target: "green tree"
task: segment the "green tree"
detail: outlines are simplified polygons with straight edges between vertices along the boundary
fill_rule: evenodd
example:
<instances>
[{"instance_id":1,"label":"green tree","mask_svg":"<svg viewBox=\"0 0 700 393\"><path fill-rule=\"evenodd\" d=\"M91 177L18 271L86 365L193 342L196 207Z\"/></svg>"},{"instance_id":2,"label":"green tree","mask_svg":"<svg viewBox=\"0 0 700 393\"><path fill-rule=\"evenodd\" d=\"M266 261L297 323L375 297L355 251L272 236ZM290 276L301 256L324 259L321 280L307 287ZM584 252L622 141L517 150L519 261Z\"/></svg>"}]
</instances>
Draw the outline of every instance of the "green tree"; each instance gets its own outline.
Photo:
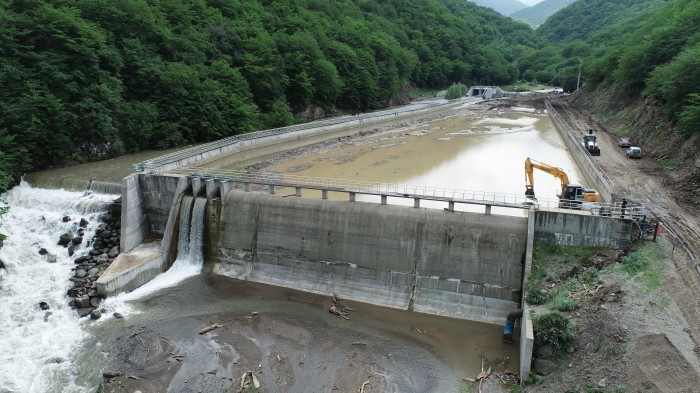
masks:
<instances>
[{"instance_id":1,"label":"green tree","mask_svg":"<svg viewBox=\"0 0 700 393\"><path fill-rule=\"evenodd\" d=\"M695 134L700 133L700 94L694 93L688 95L687 104L682 109L678 117L678 130L687 134Z\"/></svg>"}]
</instances>

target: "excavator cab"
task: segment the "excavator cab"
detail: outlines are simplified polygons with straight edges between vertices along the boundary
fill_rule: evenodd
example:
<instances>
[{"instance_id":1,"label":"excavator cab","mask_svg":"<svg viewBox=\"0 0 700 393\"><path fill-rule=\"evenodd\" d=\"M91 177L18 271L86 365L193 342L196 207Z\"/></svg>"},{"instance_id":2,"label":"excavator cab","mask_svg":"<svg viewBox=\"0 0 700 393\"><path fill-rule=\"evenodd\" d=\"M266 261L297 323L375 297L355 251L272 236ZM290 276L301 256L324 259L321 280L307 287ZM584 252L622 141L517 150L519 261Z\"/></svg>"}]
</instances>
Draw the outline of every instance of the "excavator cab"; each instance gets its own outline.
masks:
<instances>
[{"instance_id":1,"label":"excavator cab","mask_svg":"<svg viewBox=\"0 0 700 393\"><path fill-rule=\"evenodd\" d=\"M583 187L579 184L573 183L571 184L566 184L563 186L562 193L559 197L560 199L559 207L564 208L571 208L580 209L583 202L597 202L601 200L598 192L592 189Z\"/></svg>"}]
</instances>

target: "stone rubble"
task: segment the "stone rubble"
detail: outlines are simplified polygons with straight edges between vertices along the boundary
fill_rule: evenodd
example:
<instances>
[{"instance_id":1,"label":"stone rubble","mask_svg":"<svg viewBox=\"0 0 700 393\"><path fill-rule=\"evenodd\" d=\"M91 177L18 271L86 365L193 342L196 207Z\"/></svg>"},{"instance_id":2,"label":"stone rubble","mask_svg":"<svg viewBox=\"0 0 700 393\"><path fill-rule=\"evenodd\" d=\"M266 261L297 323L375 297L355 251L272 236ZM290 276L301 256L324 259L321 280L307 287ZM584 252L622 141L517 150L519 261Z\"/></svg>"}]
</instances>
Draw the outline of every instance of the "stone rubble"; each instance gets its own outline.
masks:
<instances>
[{"instance_id":1,"label":"stone rubble","mask_svg":"<svg viewBox=\"0 0 700 393\"><path fill-rule=\"evenodd\" d=\"M93 319L99 319L104 311L98 309L102 299L98 294L95 283L101 275L117 257L120 252L121 198L118 198L99 219L100 223L93 238L85 245L91 249L88 254L75 259L76 266L72 269L74 273L69 279L74 285L67 293L72 299L69 303L70 307L76 310L81 317L89 316ZM81 218L75 232L62 234L58 242L68 249L68 253L72 256L75 251L82 245L85 228L90 224L85 218Z\"/></svg>"}]
</instances>

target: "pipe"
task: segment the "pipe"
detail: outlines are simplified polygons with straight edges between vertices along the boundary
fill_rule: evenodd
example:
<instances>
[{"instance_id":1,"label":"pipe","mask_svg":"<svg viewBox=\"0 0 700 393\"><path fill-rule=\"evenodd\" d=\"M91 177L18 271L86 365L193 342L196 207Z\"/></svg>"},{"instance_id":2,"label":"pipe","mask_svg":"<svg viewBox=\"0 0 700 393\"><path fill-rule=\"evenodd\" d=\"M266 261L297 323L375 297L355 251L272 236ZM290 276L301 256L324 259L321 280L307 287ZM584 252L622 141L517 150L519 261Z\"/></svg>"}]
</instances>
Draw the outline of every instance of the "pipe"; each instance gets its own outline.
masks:
<instances>
[{"instance_id":1,"label":"pipe","mask_svg":"<svg viewBox=\"0 0 700 393\"><path fill-rule=\"evenodd\" d=\"M523 315L523 309L513 309L508 313L506 323L504 329L502 341L508 343L513 343L513 335L515 324L517 319L520 319Z\"/></svg>"}]
</instances>

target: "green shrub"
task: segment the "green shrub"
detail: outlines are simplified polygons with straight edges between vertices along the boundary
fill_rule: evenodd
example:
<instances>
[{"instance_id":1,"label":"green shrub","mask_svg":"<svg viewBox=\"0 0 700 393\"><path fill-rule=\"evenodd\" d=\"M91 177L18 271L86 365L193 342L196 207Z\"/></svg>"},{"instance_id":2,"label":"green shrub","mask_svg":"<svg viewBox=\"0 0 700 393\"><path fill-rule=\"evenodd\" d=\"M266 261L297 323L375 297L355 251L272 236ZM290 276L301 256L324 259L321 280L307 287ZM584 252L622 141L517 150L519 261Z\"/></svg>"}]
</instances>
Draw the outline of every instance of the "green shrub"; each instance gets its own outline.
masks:
<instances>
[{"instance_id":1,"label":"green shrub","mask_svg":"<svg viewBox=\"0 0 700 393\"><path fill-rule=\"evenodd\" d=\"M593 268L587 270L583 273L579 275L579 280L585 284L594 285L599 283L598 273L599 272L595 269L591 269Z\"/></svg>"},{"instance_id":2,"label":"green shrub","mask_svg":"<svg viewBox=\"0 0 700 393\"><path fill-rule=\"evenodd\" d=\"M451 85L447 90L445 98L449 100L454 99L460 98L466 95L468 91L468 89L464 84L460 83L456 83L456 84Z\"/></svg>"},{"instance_id":3,"label":"green shrub","mask_svg":"<svg viewBox=\"0 0 700 393\"><path fill-rule=\"evenodd\" d=\"M538 288L533 288L526 291L526 299L527 303L533 305L537 305L545 303L548 299L547 293Z\"/></svg>"},{"instance_id":4,"label":"green shrub","mask_svg":"<svg viewBox=\"0 0 700 393\"><path fill-rule=\"evenodd\" d=\"M576 302L573 298L569 297L565 290L562 290L556 295L552 301L550 308L554 310L561 311L569 312L574 310L576 306Z\"/></svg>"},{"instance_id":5,"label":"green shrub","mask_svg":"<svg viewBox=\"0 0 700 393\"><path fill-rule=\"evenodd\" d=\"M647 267L648 263L646 259L641 257L641 255L637 252L631 252L628 256L623 257L622 261L625 271L633 275L643 270Z\"/></svg>"},{"instance_id":6,"label":"green shrub","mask_svg":"<svg viewBox=\"0 0 700 393\"><path fill-rule=\"evenodd\" d=\"M558 312L552 311L533 316L533 325L537 336L552 346L556 353L562 353L574 338L574 334L569 321L566 317Z\"/></svg>"}]
</instances>

